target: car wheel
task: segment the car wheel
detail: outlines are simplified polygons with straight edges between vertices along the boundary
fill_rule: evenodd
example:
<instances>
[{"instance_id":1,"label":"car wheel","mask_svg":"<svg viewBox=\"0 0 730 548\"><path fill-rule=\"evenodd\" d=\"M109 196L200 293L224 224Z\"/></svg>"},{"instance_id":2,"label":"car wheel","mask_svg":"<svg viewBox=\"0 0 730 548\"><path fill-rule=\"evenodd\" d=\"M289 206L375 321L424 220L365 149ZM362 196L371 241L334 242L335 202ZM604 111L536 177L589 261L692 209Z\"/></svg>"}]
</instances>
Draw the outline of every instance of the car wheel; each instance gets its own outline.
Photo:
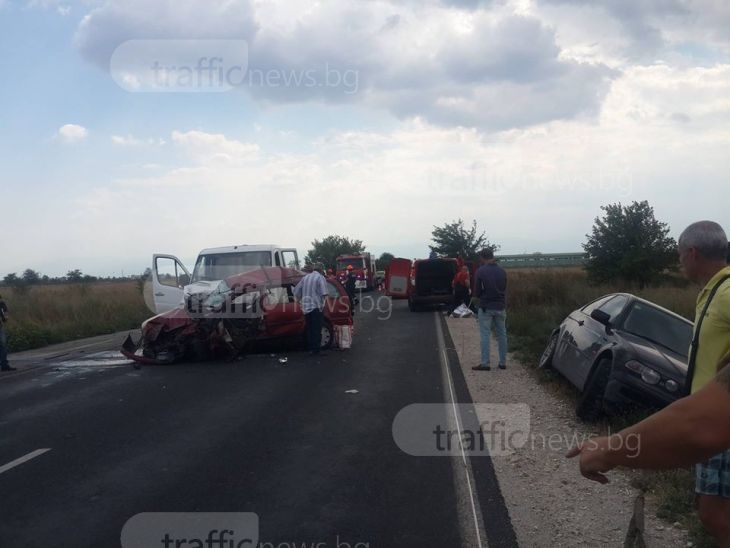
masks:
<instances>
[{"instance_id":1,"label":"car wheel","mask_svg":"<svg viewBox=\"0 0 730 548\"><path fill-rule=\"evenodd\" d=\"M611 360L607 358L602 358L594 369L591 374L578 401L576 412L577 416L582 420L588 422L594 422L598 420L603 412L603 404L605 391L611 372Z\"/></svg>"},{"instance_id":2,"label":"car wheel","mask_svg":"<svg viewBox=\"0 0 730 548\"><path fill-rule=\"evenodd\" d=\"M320 349L328 349L332 346L334 338L334 333L332 325L327 322L322 323L321 336L321 340Z\"/></svg>"},{"instance_id":3,"label":"car wheel","mask_svg":"<svg viewBox=\"0 0 730 548\"><path fill-rule=\"evenodd\" d=\"M551 335L547 345L544 350L539 360L538 365L538 369L552 369L554 355L557 347L559 332L556 332Z\"/></svg>"}]
</instances>

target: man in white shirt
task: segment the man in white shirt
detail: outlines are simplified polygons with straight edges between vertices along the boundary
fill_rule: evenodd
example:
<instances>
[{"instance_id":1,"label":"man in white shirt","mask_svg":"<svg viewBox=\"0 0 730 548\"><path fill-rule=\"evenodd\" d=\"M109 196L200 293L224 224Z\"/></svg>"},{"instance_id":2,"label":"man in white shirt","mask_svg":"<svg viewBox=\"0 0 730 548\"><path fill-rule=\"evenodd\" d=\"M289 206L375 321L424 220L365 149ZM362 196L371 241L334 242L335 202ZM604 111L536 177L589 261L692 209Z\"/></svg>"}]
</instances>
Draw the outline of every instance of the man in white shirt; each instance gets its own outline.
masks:
<instances>
[{"instance_id":1,"label":"man in white shirt","mask_svg":"<svg viewBox=\"0 0 730 548\"><path fill-rule=\"evenodd\" d=\"M294 296L301 306L305 316L307 344L310 355L316 355L320 354L324 301L328 293L326 280L323 275L324 267L320 264L315 264L312 269L293 289Z\"/></svg>"}]
</instances>

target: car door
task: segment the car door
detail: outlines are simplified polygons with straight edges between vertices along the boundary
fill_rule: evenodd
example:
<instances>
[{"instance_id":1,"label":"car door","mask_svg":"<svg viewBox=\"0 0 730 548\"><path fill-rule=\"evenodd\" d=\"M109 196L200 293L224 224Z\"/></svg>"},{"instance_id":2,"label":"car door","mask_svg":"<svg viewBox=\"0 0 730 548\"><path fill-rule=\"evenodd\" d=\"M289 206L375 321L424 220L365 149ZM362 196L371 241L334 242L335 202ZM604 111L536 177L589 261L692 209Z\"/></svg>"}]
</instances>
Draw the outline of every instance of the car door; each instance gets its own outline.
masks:
<instances>
[{"instance_id":1,"label":"car door","mask_svg":"<svg viewBox=\"0 0 730 548\"><path fill-rule=\"evenodd\" d=\"M350 323L352 315L349 297L344 288L339 282L328 278L327 285L328 296L325 299L325 304L324 311L326 319L333 325L344 325Z\"/></svg>"},{"instance_id":2,"label":"car door","mask_svg":"<svg viewBox=\"0 0 730 548\"><path fill-rule=\"evenodd\" d=\"M407 298L409 289L409 280L411 272L412 263L409 259L399 258L394 258L391 261L386 274L386 281L387 295L396 298Z\"/></svg>"},{"instance_id":3,"label":"car door","mask_svg":"<svg viewBox=\"0 0 730 548\"><path fill-rule=\"evenodd\" d=\"M614 297L613 294L599 298L580 309L574 311L565 319L553 361L554 367L564 375L569 380L574 383L580 382L580 375L577 374L577 370L582 360L577 340L581 335L580 331L585 324L586 318L590 316L591 311L606 303Z\"/></svg>"},{"instance_id":4,"label":"car door","mask_svg":"<svg viewBox=\"0 0 730 548\"><path fill-rule=\"evenodd\" d=\"M264 311L265 338L289 337L298 335L304 331L305 324L304 315L300 306L293 297L293 286L288 285L269 288L262 298L262 307Z\"/></svg>"},{"instance_id":5,"label":"car door","mask_svg":"<svg viewBox=\"0 0 730 548\"><path fill-rule=\"evenodd\" d=\"M152 276L152 281L153 299L157 315L178 307L184 301L184 293L183 288L190 283L190 276L189 272L178 258L172 255L160 254L153 255Z\"/></svg>"},{"instance_id":6,"label":"car door","mask_svg":"<svg viewBox=\"0 0 730 548\"><path fill-rule=\"evenodd\" d=\"M582 389L585 384L598 351L613 339L612 335L608 333L604 325L590 317L590 314L584 314L584 323L575 330L575 342L578 352L578 360L574 369L575 385ZM610 315L612 323L621 315L629 301L628 295L616 295L596 308Z\"/></svg>"}]
</instances>

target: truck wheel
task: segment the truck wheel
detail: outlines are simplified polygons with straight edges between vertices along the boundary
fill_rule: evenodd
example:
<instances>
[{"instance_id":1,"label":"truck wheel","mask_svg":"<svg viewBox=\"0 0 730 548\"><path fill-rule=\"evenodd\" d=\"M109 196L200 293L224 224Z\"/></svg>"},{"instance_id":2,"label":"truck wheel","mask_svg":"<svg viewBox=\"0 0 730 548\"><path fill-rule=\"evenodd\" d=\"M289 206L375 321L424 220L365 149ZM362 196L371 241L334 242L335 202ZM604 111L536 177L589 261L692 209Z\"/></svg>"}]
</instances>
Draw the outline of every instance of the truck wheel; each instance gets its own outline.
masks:
<instances>
[{"instance_id":1,"label":"truck wheel","mask_svg":"<svg viewBox=\"0 0 730 548\"><path fill-rule=\"evenodd\" d=\"M582 420L586 422L596 422L601 416L603 412L603 404L605 391L611 372L611 360L607 358L602 358L591 373L578 402L576 409L576 415Z\"/></svg>"},{"instance_id":2,"label":"truck wheel","mask_svg":"<svg viewBox=\"0 0 730 548\"><path fill-rule=\"evenodd\" d=\"M547 345L542 354L539 360L538 365L539 369L547 370L552 368L554 355L557 347L559 332L556 332L551 335Z\"/></svg>"}]
</instances>

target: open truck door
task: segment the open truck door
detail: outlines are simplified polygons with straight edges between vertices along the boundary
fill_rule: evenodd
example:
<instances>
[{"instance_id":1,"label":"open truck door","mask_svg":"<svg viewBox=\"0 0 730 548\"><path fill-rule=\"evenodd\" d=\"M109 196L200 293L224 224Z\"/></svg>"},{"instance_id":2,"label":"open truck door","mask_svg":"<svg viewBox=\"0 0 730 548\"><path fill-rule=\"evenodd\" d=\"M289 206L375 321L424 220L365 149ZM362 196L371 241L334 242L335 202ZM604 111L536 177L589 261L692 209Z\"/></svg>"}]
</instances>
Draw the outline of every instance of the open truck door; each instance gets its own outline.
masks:
<instances>
[{"instance_id":1,"label":"open truck door","mask_svg":"<svg viewBox=\"0 0 730 548\"><path fill-rule=\"evenodd\" d=\"M300 265L297 250L293 248L286 248L280 250L281 256L281 260L282 264L280 266L293 269L300 270Z\"/></svg>"},{"instance_id":2,"label":"open truck door","mask_svg":"<svg viewBox=\"0 0 730 548\"><path fill-rule=\"evenodd\" d=\"M386 277L386 294L393 298L400 299L404 299L408 298L410 283L410 279L412 263L411 260L402 258L395 258L391 260Z\"/></svg>"},{"instance_id":3,"label":"open truck door","mask_svg":"<svg viewBox=\"0 0 730 548\"><path fill-rule=\"evenodd\" d=\"M153 296L156 313L160 314L178 307L184 301L184 293L183 288L190 283L191 278L189 272L178 258L172 255L158 254L154 254L153 259L152 274Z\"/></svg>"}]
</instances>

